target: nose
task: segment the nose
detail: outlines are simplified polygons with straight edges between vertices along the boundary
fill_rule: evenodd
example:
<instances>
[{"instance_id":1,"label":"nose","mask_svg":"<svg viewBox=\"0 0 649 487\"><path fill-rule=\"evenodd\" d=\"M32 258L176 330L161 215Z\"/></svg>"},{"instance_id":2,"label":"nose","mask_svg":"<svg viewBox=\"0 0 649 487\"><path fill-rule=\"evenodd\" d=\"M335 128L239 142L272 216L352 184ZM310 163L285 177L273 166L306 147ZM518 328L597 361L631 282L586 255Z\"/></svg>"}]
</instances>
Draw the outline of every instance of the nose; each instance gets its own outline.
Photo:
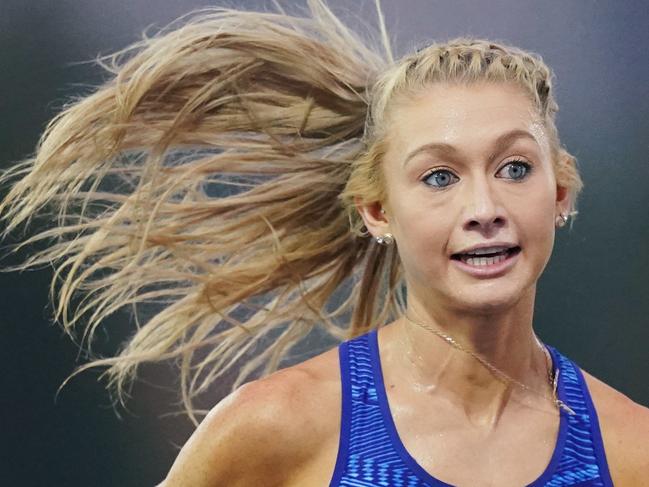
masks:
<instances>
[{"instance_id":1,"label":"nose","mask_svg":"<svg viewBox=\"0 0 649 487\"><path fill-rule=\"evenodd\" d=\"M495 232L501 227L505 225L506 219L504 212L496 195L485 178L476 178L472 184L467 185L467 200L465 208L464 229L468 231L475 230L479 231L487 236Z\"/></svg>"}]
</instances>

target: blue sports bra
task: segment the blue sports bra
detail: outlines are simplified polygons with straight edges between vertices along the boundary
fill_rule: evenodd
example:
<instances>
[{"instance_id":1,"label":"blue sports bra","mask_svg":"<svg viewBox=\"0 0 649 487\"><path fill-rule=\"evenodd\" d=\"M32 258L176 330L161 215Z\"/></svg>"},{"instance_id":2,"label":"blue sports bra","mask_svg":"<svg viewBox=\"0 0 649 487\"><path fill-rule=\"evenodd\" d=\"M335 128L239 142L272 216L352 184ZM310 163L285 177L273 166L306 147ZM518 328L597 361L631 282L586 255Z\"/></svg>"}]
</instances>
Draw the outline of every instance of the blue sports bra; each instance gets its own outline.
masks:
<instances>
[{"instance_id":1,"label":"blue sports bra","mask_svg":"<svg viewBox=\"0 0 649 487\"><path fill-rule=\"evenodd\" d=\"M408 453L400 439L391 415L384 385L379 353L377 328L367 333L339 345L342 389L342 406L341 429L338 454L330 487L375 487L379 486L416 487L452 486L433 477ZM529 487L550 486L608 487L613 485L607 464L596 412L582 373L576 364L548 345L555 366L560 370L557 394L576 414L561 410L559 431L554 452L546 469Z\"/></svg>"}]
</instances>

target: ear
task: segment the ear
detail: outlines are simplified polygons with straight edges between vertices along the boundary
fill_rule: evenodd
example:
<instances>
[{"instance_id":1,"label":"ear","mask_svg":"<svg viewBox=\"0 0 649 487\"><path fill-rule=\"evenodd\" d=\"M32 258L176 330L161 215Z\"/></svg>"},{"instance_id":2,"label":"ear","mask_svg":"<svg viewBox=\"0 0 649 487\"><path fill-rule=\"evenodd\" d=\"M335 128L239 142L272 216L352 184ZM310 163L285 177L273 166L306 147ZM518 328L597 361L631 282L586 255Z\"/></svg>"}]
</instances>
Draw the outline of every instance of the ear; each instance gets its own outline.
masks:
<instances>
[{"instance_id":1,"label":"ear","mask_svg":"<svg viewBox=\"0 0 649 487\"><path fill-rule=\"evenodd\" d=\"M570 196L570 192L567 187L557 184L557 195L555 215L554 216L556 221L560 214L570 218L570 213L572 206L572 202Z\"/></svg>"},{"instance_id":2,"label":"ear","mask_svg":"<svg viewBox=\"0 0 649 487\"><path fill-rule=\"evenodd\" d=\"M356 208L369 232L374 236L379 236L389 232L388 209L383 207L380 202L374 202L367 204L362 202L359 197L354 199ZM385 213L380 212L383 209Z\"/></svg>"},{"instance_id":3,"label":"ear","mask_svg":"<svg viewBox=\"0 0 649 487\"><path fill-rule=\"evenodd\" d=\"M556 208L557 214L562 213L566 216L570 212L574 202L572 200L571 192L567 186L562 186L557 181L556 188ZM564 167L576 165L574 157L562 149L559 155L559 161L558 168L555 172L555 177L558 176L557 172L564 173Z\"/></svg>"},{"instance_id":4,"label":"ear","mask_svg":"<svg viewBox=\"0 0 649 487\"><path fill-rule=\"evenodd\" d=\"M569 190L568 188L557 184L556 187L556 200L557 214L562 213L568 217L572 203Z\"/></svg>"},{"instance_id":5,"label":"ear","mask_svg":"<svg viewBox=\"0 0 649 487\"><path fill-rule=\"evenodd\" d=\"M572 197L571 199L569 188L561 185L557 182L557 197L556 201L557 213L563 213L564 215L568 215L568 213L572 207ZM562 151L561 158L561 164L558 166L561 168L568 165L574 164L574 158L564 151Z\"/></svg>"}]
</instances>

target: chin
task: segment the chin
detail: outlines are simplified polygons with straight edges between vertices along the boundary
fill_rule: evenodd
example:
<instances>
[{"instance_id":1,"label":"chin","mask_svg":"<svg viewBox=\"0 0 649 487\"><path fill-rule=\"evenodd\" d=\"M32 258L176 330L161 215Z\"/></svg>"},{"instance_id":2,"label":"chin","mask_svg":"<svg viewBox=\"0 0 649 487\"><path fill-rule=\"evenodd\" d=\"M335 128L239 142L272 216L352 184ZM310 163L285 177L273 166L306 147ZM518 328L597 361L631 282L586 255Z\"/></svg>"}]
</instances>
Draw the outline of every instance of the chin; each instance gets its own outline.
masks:
<instances>
[{"instance_id":1,"label":"chin","mask_svg":"<svg viewBox=\"0 0 649 487\"><path fill-rule=\"evenodd\" d=\"M499 285L495 285L492 290L478 290L468 291L461 295L452 297L451 300L456 302L458 307L465 311L473 311L477 313L491 314L509 309L518 304L521 300L529 295L529 288L520 286L514 288L507 286Z\"/></svg>"}]
</instances>

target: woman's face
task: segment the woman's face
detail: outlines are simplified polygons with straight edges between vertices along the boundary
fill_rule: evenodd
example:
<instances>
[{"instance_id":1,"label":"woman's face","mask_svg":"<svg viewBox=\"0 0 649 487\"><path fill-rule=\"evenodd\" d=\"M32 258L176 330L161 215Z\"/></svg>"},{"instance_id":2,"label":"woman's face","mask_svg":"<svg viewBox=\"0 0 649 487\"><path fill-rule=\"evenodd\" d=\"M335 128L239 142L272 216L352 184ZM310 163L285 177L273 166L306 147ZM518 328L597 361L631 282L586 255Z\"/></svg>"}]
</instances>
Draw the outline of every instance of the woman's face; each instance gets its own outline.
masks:
<instances>
[{"instance_id":1,"label":"woman's face","mask_svg":"<svg viewBox=\"0 0 649 487\"><path fill-rule=\"evenodd\" d=\"M436 83L415 99L400 104L392 112L388 150L383 163L388 199L383 206L386 214L380 214L381 204L359 208L370 231L376 236L388 232L394 235L405 273L409 294L432 304L436 303L464 310L493 311L514 304L525 294L534 293L536 282L549 260L553 247L556 215L567 210L566 191L556 184L545 130L532 103L518 86L507 83L482 83L465 86ZM452 255L474 246L497 242L520 247L520 251L503 262L488 266L479 266L480 261L461 262Z\"/></svg>"}]
</instances>

